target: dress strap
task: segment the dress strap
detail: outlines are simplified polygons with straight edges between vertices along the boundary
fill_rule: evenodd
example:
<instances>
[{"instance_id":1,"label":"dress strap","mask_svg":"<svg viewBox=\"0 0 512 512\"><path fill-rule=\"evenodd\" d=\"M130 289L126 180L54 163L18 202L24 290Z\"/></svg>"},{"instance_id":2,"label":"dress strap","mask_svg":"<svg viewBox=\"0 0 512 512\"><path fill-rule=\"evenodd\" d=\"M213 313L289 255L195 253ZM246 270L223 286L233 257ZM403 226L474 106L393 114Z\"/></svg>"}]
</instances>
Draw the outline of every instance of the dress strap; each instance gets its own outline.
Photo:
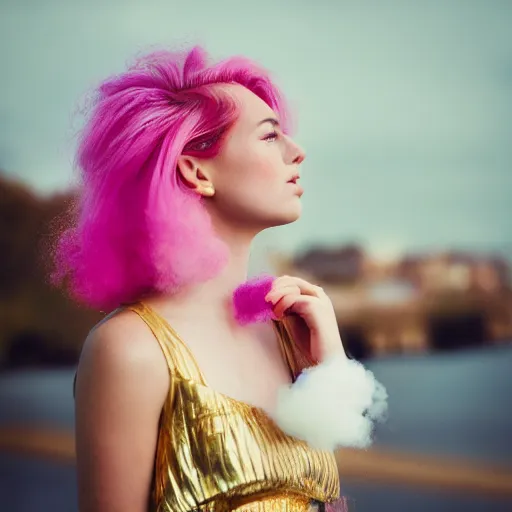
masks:
<instances>
[{"instance_id":1,"label":"dress strap","mask_svg":"<svg viewBox=\"0 0 512 512\"><path fill-rule=\"evenodd\" d=\"M140 301L123 305L123 309L128 309L137 313L148 326L158 342L165 357L170 372L176 374L184 380L195 380L206 386L207 382L194 356L188 346L171 326L168 321L164 318L145 302ZM286 320L273 322L278 338L283 356L288 366L293 382L299 376L303 369L314 365L317 363L295 343L291 335Z\"/></svg>"},{"instance_id":2,"label":"dress strap","mask_svg":"<svg viewBox=\"0 0 512 512\"><path fill-rule=\"evenodd\" d=\"M193 354L177 333L165 319L151 307L146 303L142 301L123 305L123 308L135 312L148 326L159 344L164 355L170 372L177 375L184 380L195 380L206 386L205 379Z\"/></svg>"},{"instance_id":3,"label":"dress strap","mask_svg":"<svg viewBox=\"0 0 512 512\"><path fill-rule=\"evenodd\" d=\"M274 325L280 344L283 356L288 364L293 381L295 381L304 369L318 364L312 357L303 351L292 338L287 320L285 319L280 321L273 321Z\"/></svg>"}]
</instances>

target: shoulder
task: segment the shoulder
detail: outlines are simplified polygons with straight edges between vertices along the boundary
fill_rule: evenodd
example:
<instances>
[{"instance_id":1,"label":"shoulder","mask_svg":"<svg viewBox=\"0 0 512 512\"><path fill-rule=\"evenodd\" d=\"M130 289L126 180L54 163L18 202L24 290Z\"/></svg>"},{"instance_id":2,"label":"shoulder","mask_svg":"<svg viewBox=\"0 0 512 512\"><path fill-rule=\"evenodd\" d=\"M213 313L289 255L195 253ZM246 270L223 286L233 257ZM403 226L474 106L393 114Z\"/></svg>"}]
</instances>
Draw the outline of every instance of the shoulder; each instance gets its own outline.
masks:
<instances>
[{"instance_id":1,"label":"shoulder","mask_svg":"<svg viewBox=\"0 0 512 512\"><path fill-rule=\"evenodd\" d=\"M109 315L91 329L83 345L77 372L77 386L81 383L89 388L95 388L99 386L112 388L123 387L137 389L138 385L143 385L140 389L148 388L148 393L163 400L169 387L169 374L166 361L157 341L151 331L137 314L128 310L119 310Z\"/></svg>"},{"instance_id":2,"label":"shoulder","mask_svg":"<svg viewBox=\"0 0 512 512\"><path fill-rule=\"evenodd\" d=\"M81 359L92 359L112 365L128 365L135 368L143 368L148 365L166 367L165 360L158 344L152 332L137 314L128 310L122 310L110 315L91 329L84 343Z\"/></svg>"},{"instance_id":3,"label":"shoulder","mask_svg":"<svg viewBox=\"0 0 512 512\"><path fill-rule=\"evenodd\" d=\"M122 310L108 316L91 330L85 341L78 367L76 383L75 426L75 439L80 510L144 510L149 496L161 414L169 391L170 379L165 358L151 331L137 314L131 311Z\"/></svg>"}]
</instances>

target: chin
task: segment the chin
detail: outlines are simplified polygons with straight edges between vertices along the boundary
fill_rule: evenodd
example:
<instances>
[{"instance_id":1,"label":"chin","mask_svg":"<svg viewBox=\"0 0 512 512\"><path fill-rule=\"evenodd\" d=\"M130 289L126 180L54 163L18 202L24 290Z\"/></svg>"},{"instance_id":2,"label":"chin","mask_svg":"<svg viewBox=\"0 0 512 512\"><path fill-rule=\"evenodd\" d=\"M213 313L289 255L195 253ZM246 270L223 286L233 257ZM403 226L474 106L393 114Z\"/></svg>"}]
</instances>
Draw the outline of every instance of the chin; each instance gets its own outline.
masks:
<instances>
[{"instance_id":1,"label":"chin","mask_svg":"<svg viewBox=\"0 0 512 512\"><path fill-rule=\"evenodd\" d=\"M298 207L291 209L286 212L282 212L278 219L276 219L275 226L285 225L293 223L299 219L300 219L302 212L302 208L299 203Z\"/></svg>"}]
</instances>

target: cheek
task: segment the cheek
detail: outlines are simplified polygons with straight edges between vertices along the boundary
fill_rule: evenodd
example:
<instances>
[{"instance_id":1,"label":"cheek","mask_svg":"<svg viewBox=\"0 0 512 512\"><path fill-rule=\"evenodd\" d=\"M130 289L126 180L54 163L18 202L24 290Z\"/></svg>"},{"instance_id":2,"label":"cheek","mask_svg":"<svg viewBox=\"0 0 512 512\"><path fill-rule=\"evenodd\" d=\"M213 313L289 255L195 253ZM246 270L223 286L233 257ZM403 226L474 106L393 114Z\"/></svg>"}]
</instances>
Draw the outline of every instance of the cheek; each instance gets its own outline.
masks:
<instances>
[{"instance_id":1,"label":"cheek","mask_svg":"<svg viewBox=\"0 0 512 512\"><path fill-rule=\"evenodd\" d=\"M256 186L259 185L266 186L275 184L278 180L279 174L277 171L276 166L268 162L261 162L261 161L256 164L258 165L253 166L250 174L246 180Z\"/></svg>"},{"instance_id":2,"label":"cheek","mask_svg":"<svg viewBox=\"0 0 512 512\"><path fill-rule=\"evenodd\" d=\"M242 195L267 187L284 183L286 173L283 169L283 162L277 147L241 145L235 149L225 153L223 159L219 163L219 173L218 177L222 182L223 188L227 187L231 191L236 191Z\"/></svg>"},{"instance_id":3,"label":"cheek","mask_svg":"<svg viewBox=\"0 0 512 512\"><path fill-rule=\"evenodd\" d=\"M270 151L269 148L264 148L267 150L253 155L252 154L250 159L245 158L245 170L244 174L248 174L248 179L255 183L260 182L266 183L279 181L283 177L282 162L276 151Z\"/></svg>"}]
</instances>

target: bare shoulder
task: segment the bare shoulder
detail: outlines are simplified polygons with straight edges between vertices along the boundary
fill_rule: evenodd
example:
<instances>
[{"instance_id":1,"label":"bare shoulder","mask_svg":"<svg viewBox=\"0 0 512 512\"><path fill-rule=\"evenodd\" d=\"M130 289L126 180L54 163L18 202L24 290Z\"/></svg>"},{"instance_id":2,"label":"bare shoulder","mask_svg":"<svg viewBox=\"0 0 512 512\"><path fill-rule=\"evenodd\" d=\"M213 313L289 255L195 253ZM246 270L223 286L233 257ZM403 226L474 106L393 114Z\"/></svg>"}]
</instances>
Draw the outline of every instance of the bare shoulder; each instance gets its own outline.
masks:
<instances>
[{"instance_id":1,"label":"bare shoulder","mask_svg":"<svg viewBox=\"0 0 512 512\"><path fill-rule=\"evenodd\" d=\"M104 385L114 381L122 385L144 380L145 384L151 386L156 397L160 396L163 400L169 385L169 374L164 356L158 344L151 331L136 313L126 310L104 319L91 329L84 343L79 363L77 375L77 384L87 382L93 386L100 381Z\"/></svg>"},{"instance_id":2,"label":"bare shoulder","mask_svg":"<svg viewBox=\"0 0 512 512\"><path fill-rule=\"evenodd\" d=\"M138 356L144 355L149 358L153 358L160 359L162 355L158 345L152 333L147 326L137 314L128 310L124 310L107 317L92 328L88 335L84 345L84 352L86 353L90 351L95 352L99 351L102 353L107 354L114 350L116 354L123 356L137 355Z\"/></svg>"},{"instance_id":3,"label":"bare shoulder","mask_svg":"<svg viewBox=\"0 0 512 512\"><path fill-rule=\"evenodd\" d=\"M101 322L91 330L84 344L78 368L76 383L75 431L79 504L80 510L86 512L102 512L118 510L146 510L150 494L160 415L168 393L170 381L166 360L153 334L136 313L129 311L121 311Z\"/></svg>"}]
</instances>

